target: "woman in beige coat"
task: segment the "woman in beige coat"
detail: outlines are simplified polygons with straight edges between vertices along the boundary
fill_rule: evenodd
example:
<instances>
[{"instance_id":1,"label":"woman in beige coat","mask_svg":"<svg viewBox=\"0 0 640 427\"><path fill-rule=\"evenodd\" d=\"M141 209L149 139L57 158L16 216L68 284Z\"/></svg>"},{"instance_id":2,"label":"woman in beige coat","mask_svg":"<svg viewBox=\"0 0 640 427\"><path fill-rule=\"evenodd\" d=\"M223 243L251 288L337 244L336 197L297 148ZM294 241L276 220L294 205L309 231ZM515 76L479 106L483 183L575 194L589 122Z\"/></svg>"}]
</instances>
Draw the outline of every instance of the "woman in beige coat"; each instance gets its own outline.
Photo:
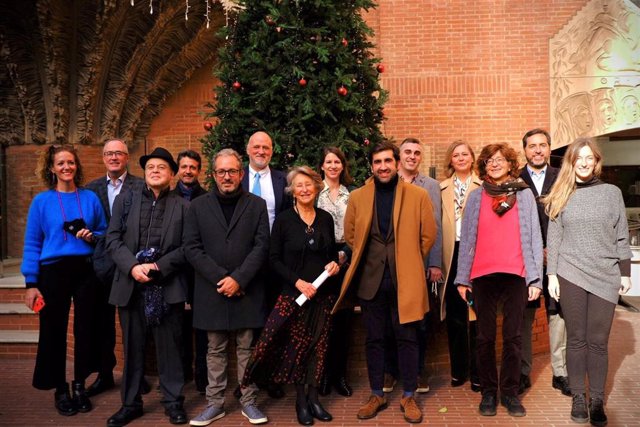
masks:
<instances>
[{"instance_id":1,"label":"woman in beige coat","mask_svg":"<svg viewBox=\"0 0 640 427\"><path fill-rule=\"evenodd\" d=\"M468 193L482 185L480 179L472 172L475 160L475 156L469 144L461 140L456 140L448 147L445 157L447 179L440 184L442 201L443 270L445 281L444 289L441 301L440 316L441 320L446 320L448 336L451 371L451 385L455 387L463 385L469 377L471 381L471 389L476 392L480 390L475 357L475 337L476 333L474 312L460 296L453 282L456 276L457 268L458 249L460 237L460 227Z\"/></svg>"}]
</instances>

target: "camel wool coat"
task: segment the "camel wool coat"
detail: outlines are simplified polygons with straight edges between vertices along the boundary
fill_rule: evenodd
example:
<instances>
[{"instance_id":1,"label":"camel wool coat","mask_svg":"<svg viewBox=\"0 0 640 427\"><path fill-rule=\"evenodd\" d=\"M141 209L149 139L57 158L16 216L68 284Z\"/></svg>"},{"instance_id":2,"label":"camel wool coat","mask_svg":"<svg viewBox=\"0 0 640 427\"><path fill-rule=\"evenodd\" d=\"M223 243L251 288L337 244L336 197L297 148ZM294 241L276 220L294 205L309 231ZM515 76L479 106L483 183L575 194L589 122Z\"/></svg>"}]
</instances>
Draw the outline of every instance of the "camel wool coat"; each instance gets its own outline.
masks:
<instances>
[{"instance_id":1,"label":"camel wool coat","mask_svg":"<svg viewBox=\"0 0 640 427\"><path fill-rule=\"evenodd\" d=\"M437 231L431 202L428 193L420 187L398 180L395 194L393 210L393 228L395 237L396 284L397 282L399 321L403 324L421 320L429 310L424 260L435 241ZM375 186L373 178L362 187L351 192L345 216L345 241L352 251L351 262L344 278L339 297L332 312L353 305L360 276L367 273L360 268L365 255L375 207Z\"/></svg>"},{"instance_id":2,"label":"camel wool coat","mask_svg":"<svg viewBox=\"0 0 640 427\"><path fill-rule=\"evenodd\" d=\"M442 206L442 244L443 248L442 263L442 270L444 280L440 294L440 319L444 320L446 316L446 307L445 299L446 285L451 271L456 235L455 206L455 190L452 176L440 183ZM471 179L466 194L463 205L463 214L468 196L472 191L482 186L482 182L476 174L472 172ZM475 320L475 313L470 308L469 313L471 320Z\"/></svg>"}]
</instances>

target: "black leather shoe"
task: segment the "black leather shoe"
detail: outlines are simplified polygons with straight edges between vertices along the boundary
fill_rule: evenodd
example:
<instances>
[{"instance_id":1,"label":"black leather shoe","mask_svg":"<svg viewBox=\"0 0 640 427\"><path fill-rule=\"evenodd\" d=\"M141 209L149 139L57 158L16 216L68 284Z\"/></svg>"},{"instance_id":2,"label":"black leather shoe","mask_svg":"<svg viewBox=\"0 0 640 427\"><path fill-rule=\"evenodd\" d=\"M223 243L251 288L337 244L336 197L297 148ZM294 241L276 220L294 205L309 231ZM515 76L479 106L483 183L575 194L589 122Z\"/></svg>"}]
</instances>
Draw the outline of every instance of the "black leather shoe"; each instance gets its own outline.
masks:
<instances>
[{"instance_id":1,"label":"black leather shoe","mask_svg":"<svg viewBox=\"0 0 640 427\"><path fill-rule=\"evenodd\" d=\"M463 385L466 381L466 379L464 378L459 379L455 378L452 378L451 381L451 386L454 387L458 387Z\"/></svg>"},{"instance_id":2,"label":"black leather shoe","mask_svg":"<svg viewBox=\"0 0 640 427\"><path fill-rule=\"evenodd\" d=\"M185 411L182 405L177 405L175 406L171 406L165 409L165 415L167 415L171 424L187 424L187 416Z\"/></svg>"},{"instance_id":3,"label":"black leather shoe","mask_svg":"<svg viewBox=\"0 0 640 427\"><path fill-rule=\"evenodd\" d=\"M285 394L283 390L281 385L272 383L267 384L267 391L268 395L272 398L280 399L280 398L284 397Z\"/></svg>"},{"instance_id":4,"label":"black leather shoe","mask_svg":"<svg viewBox=\"0 0 640 427\"><path fill-rule=\"evenodd\" d=\"M313 416L309 408L309 405L299 406L301 405L296 404L296 410L297 420L299 424L305 426L309 426L314 424Z\"/></svg>"},{"instance_id":5,"label":"black leather shoe","mask_svg":"<svg viewBox=\"0 0 640 427\"><path fill-rule=\"evenodd\" d=\"M125 407L123 406L114 414L108 419L107 423L107 427L120 427L124 426L143 415L143 411L142 407Z\"/></svg>"},{"instance_id":6,"label":"black leather shoe","mask_svg":"<svg viewBox=\"0 0 640 427\"><path fill-rule=\"evenodd\" d=\"M331 392L331 386L328 379L327 375L323 375L319 384L318 385L318 393L322 396L326 396L330 394Z\"/></svg>"},{"instance_id":7,"label":"black leather shoe","mask_svg":"<svg viewBox=\"0 0 640 427\"><path fill-rule=\"evenodd\" d=\"M518 394L522 394L524 393L526 389L531 387L531 384L530 377L526 375L521 374L520 379Z\"/></svg>"},{"instance_id":8,"label":"black leather shoe","mask_svg":"<svg viewBox=\"0 0 640 427\"><path fill-rule=\"evenodd\" d=\"M523 417L526 415L526 411L522 404L517 396L507 396L501 395L501 404L506 407L509 415L515 417Z\"/></svg>"},{"instance_id":9,"label":"black leather shoe","mask_svg":"<svg viewBox=\"0 0 640 427\"><path fill-rule=\"evenodd\" d=\"M99 374L94 382L86 389L86 393L87 397L92 397L97 395L114 387L115 385L113 375L112 373L108 374Z\"/></svg>"},{"instance_id":10,"label":"black leather shoe","mask_svg":"<svg viewBox=\"0 0 640 427\"><path fill-rule=\"evenodd\" d=\"M497 412L497 401L495 393L483 393L481 402L479 406L479 411L482 416L495 416Z\"/></svg>"},{"instance_id":11,"label":"black leather shoe","mask_svg":"<svg viewBox=\"0 0 640 427\"><path fill-rule=\"evenodd\" d=\"M91 402L88 397L83 382L73 381L72 384L72 397L73 401L76 406L78 411L84 413L88 412L92 410L92 406Z\"/></svg>"},{"instance_id":12,"label":"black leather shoe","mask_svg":"<svg viewBox=\"0 0 640 427\"><path fill-rule=\"evenodd\" d=\"M571 396L572 394L569 385L568 377L558 376L553 376L552 381L552 387L561 391L562 394L566 396Z\"/></svg>"},{"instance_id":13,"label":"black leather shoe","mask_svg":"<svg viewBox=\"0 0 640 427\"><path fill-rule=\"evenodd\" d=\"M78 410L74 402L69 393L68 388L67 390L60 392L56 391L54 394L54 403L55 407L60 415L67 416L72 416L77 414Z\"/></svg>"},{"instance_id":14,"label":"black leather shoe","mask_svg":"<svg viewBox=\"0 0 640 427\"><path fill-rule=\"evenodd\" d=\"M477 393L481 391L481 385L478 383L471 382L470 389L471 387L472 392L473 392Z\"/></svg>"},{"instance_id":15,"label":"black leather shoe","mask_svg":"<svg viewBox=\"0 0 640 427\"><path fill-rule=\"evenodd\" d=\"M338 394L342 395L343 396L348 397L352 396L353 392L352 388L350 386L347 382L345 377L341 377L337 379L337 380L333 385Z\"/></svg>"},{"instance_id":16,"label":"black leather shoe","mask_svg":"<svg viewBox=\"0 0 640 427\"><path fill-rule=\"evenodd\" d=\"M312 416L317 419L321 421L328 422L332 420L332 415L325 410L319 402L315 402L309 401L308 404L309 410Z\"/></svg>"},{"instance_id":17,"label":"black leather shoe","mask_svg":"<svg viewBox=\"0 0 640 427\"><path fill-rule=\"evenodd\" d=\"M602 399L594 398L590 399L589 408L589 414L590 422L592 426L602 427L607 425L608 421L604 408L604 403Z\"/></svg>"},{"instance_id":18,"label":"black leather shoe","mask_svg":"<svg viewBox=\"0 0 640 427\"><path fill-rule=\"evenodd\" d=\"M148 394L151 390L151 386L146 378L143 375L140 386L140 393L144 395Z\"/></svg>"}]
</instances>

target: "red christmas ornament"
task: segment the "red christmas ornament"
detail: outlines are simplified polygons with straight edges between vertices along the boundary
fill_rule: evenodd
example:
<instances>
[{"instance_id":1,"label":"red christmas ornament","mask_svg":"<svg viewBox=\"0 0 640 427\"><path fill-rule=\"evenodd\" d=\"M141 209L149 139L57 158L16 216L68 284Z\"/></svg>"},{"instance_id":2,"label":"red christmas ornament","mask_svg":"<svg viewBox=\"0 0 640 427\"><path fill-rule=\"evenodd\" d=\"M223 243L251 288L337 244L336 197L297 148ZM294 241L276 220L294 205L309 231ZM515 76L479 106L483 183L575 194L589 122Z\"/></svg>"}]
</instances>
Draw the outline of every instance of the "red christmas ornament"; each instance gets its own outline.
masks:
<instances>
[{"instance_id":1,"label":"red christmas ornament","mask_svg":"<svg viewBox=\"0 0 640 427\"><path fill-rule=\"evenodd\" d=\"M210 131L211 130L213 126L211 122L205 122L203 125L203 126L206 131Z\"/></svg>"},{"instance_id":2,"label":"red christmas ornament","mask_svg":"<svg viewBox=\"0 0 640 427\"><path fill-rule=\"evenodd\" d=\"M385 69L384 65L382 64L378 64L376 68L379 74L380 73L384 73Z\"/></svg>"},{"instance_id":3,"label":"red christmas ornament","mask_svg":"<svg viewBox=\"0 0 640 427\"><path fill-rule=\"evenodd\" d=\"M267 25L271 26L275 25L275 22L273 18L269 15L267 15L264 19L267 24Z\"/></svg>"},{"instance_id":4,"label":"red christmas ornament","mask_svg":"<svg viewBox=\"0 0 640 427\"><path fill-rule=\"evenodd\" d=\"M307 84L307 83L306 79L302 78L298 81L298 82L301 87L305 87Z\"/></svg>"},{"instance_id":5,"label":"red christmas ornament","mask_svg":"<svg viewBox=\"0 0 640 427\"><path fill-rule=\"evenodd\" d=\"M347 47L348 46L348 42L346 38L343 38L341 42L344 47Z\"/></svg>"},{"instance_id":6,"label":"red christmas ornament","mask_svg":"<svg viewBox=\"0 0 640 427\"><path fill-rule=\"evenodd\" d=\"M337 89L337 93L341 96L346 96L348 92L347 88L343 86L342 86Z\"/></svg>"},{"instance_id":7,"label":"red christmas ornament","mask_svg":"<svg viewBox=\"0 0 640 427\"><path fill-rule=\"evenodd\" d=\"M371 143L370 142L369 139L365 138L364 141L364 145L367 146Z\"/></svg>"},{"instance_id":8,"label":"red christmas ornament","mask_svg":"<svg viewBox=\"0 0 640 427\"><path fill-rule=\"evenodd\" d=\"M238 91L242 88L241 82L235 81L232 85L233 90L237 92Z\"/></svg>"}]
</instances>

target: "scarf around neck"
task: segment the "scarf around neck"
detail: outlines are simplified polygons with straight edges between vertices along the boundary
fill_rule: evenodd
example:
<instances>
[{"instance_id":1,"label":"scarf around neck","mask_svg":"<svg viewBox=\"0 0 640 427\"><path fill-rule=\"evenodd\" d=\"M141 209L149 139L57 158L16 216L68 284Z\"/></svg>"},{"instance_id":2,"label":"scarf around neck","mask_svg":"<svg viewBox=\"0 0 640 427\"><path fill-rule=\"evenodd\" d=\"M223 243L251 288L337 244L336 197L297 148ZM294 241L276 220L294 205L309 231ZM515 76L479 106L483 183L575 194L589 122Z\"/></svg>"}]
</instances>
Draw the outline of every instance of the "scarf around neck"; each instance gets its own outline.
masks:
<instances>
[{"instance_id":1,"label":"scarf around neck","mask_svg":"<svg viewBox=\"0 0 640 427\"><path fill-rule=\"evenodd\" d=\"M506 182L501 184L496 184L491 178L486 177L482 185L487 194L492 198L492 209L497 215L502 216L514 206L516 202L516 192L530 187L520 178L515 179L511 178Z\"/></svg>"}]
</instances>

